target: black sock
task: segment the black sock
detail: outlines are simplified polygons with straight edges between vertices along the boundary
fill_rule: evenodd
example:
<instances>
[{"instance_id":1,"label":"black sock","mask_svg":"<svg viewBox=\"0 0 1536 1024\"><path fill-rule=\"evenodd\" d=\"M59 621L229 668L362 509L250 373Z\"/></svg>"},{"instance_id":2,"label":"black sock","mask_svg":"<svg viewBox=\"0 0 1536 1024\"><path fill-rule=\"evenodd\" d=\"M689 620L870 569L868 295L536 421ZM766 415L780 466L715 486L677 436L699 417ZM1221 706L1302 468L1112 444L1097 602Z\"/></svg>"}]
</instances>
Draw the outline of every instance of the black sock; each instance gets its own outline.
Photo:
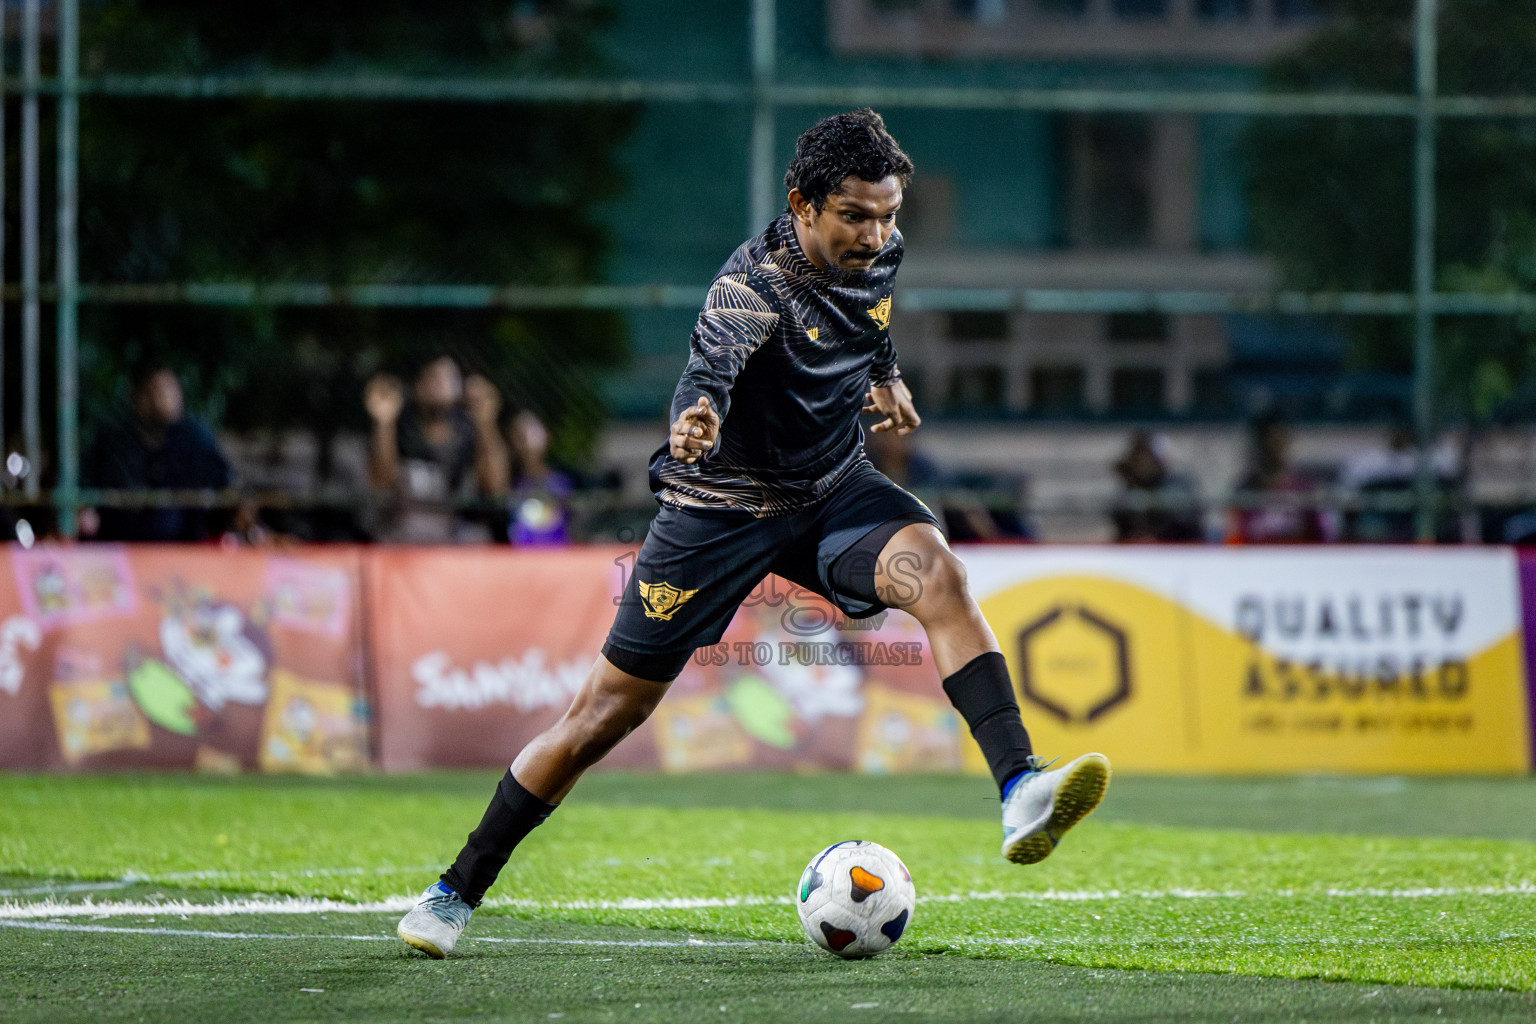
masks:
<instances>
[{"instance_id":1,"label":"black sock","mask_svg":"<svg viewBox=\"0 0 1536 1024\"><path fill-rule=\"evenodd\" d=\"M1008 781L1030 767L1028 759L1032 752L1030 740L1021 720L1005 658L998 652L987 652L973 659L956 672L943 680L943 688L953 704L964 718L983 753L1000 791Z\"/></svg>"},{"instance_id":2,"label":"black sock","mask_svg":"<svg viewBox=\"0 0 1536 1024\"><path fill-rule=\"evenodd\" d=\"M557 805L546 803L527 791L508 770L500 782L478 827L469 835L466 843L453 864L441 877L442 882L473 907L477 907L518 844L556 809Z\"/></svg>"}]
</instances>

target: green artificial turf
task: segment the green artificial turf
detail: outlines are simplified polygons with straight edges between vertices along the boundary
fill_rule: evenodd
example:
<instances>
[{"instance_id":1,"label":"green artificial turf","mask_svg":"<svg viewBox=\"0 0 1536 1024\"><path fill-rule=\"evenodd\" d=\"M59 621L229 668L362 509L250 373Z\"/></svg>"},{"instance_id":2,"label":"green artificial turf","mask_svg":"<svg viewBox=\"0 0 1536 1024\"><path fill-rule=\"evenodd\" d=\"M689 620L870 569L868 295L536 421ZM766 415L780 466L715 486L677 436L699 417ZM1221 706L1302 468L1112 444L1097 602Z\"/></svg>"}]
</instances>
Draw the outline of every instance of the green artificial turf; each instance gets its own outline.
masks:
<instances>
[{"instance_id":1,"label":"green artificial turf","mask_svg":"<svg viewBox=\"0 0 1536 1024\"><path fill-rule=\"evenodd\" d=\"M387 940L399 912L208 916L196 910L123 911L124 901L324 897L351 902L405 898L431 882L483 810L495 773L331 780L155 776L64 778L0 775L0 935L15 954L0 966L0 1016L111 1019L137 1005L163 1008L143 1019L187 1017L189 1007L219 1006L221 1019L447 1019L451 1018L566 1019L850 1019L865 1010L943 1020L1003 1020L1047 1011L1064 1020L1536 1020L1536 786L1529 780L1116 780L1106 804L1041 865L1018 869L999 858L995 799L978 779L760 775L685 777L595 775L516 855L452 961L428 964ZM921 900L898 949L869 963L844 964L808 947L788 898L806 858L838 838L871 838L899 852L913 873ZM619 941L647 938L752 943L738 946L605 946L490 943L493 937ZM145 930L354 936L350 939L238 939L150 933ZM97 900L96 913L26 909L51 895L66 904ZM223 970L226 983L198 988L177 980Z\"/></svg>"},{"instance_id":2,"label":"green artificial turf","mask_svg":"<svg viewBox=\"0 0 1536 1024\"><path fill-rule=\"evenodd\" d=\"M682 933L525 922L499 918L474 923L481 940L466 940L464 954L442 963L416 956L394 941L212 939L151 934L1 931L9 954L0 964L0 1017L8 1021L410 1021L622 1021L640 1024L686 1021L825 1022L912 1020L947 1022L1102 1021L1259 1022L1528 1022L1536 1012L1536 999L1527 994L1192 974L1104 970L937 954L901 948L869 961L837 961L800 943L729 948L694 946L578 946L545 941L686 942ZM345 919L246 918L247 933L388 936L395 916L361 915ZM148 929L169 924L189 932L209 924L160 919L126 925Z\"/></svg>"}]
</instances>

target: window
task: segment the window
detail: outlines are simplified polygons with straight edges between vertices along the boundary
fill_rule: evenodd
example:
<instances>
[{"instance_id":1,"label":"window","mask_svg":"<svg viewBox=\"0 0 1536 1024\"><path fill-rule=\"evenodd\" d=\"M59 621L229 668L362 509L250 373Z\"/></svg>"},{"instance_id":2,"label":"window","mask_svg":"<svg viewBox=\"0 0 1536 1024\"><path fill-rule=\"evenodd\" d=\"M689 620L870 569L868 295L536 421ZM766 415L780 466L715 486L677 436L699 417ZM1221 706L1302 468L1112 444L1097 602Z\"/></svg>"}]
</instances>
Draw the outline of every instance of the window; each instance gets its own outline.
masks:
<instances>
[{"instance_id":1,"label":"window","mask_svg":"<svg viewBox=\"0 0 1536 1024\"><path fill-rule=\"evenodd\" d=\"M1252 14L1252 0L1196 0L1195 9L1197 16L1203 20L1221 20L1232 21L1247 20Z\"/></svg>"},{"instance_id":2,"label":"window","mask_svg":"<svg viewBox=\"0 0 1536 1024\"><path fill-rule=\"evenodd\" d=\"M902 207L897 216L897 225L908 242L926 246L948 244L953 238L955 203L953 177L948 174L925 172L915 186L904 194Z\"/></svg>"},{"instance_id":3,"label":"window","mask_svg":"<svg viewBox=\"0 0 1536 1024\"><path fill-rule=\"evenodd\" d=\"M949 336L953 339L966 341L975 340L994 341L1007 339L1008 333L1008 315L1003 312L978 311L980 312L953 312L948 315Z\"/></svg>"},{"instance_id":4,"label":"window","mask_svg":"<svg viewBox=\"0 0 1536 1024\"><path fill-rule=\"evenodd\" d=\"M1085 374L1081 367L1042 367L1034 368L1031 374L1032 407L1035 412L1047 415L1076 415L1082 413L1085 407Z\"/></svg>"},{"instance_id":5,"label":"window","mask_svg":"<svg viewBox=\"0 0 1536 1024\"><path fill-rule=\"evenodd\" d=\"M1006 0L950 0L951 9L957 17L984 23L1001 23L1006 17Z\"/></svg>"},{"instance_id":6,"label":"window","mask_svg":"<svg viewBox=\"0 0 1536 1024\"><path fill-rule=\"evenodd\" d=\"M883 54L905 63L921 52L923 59L977 58L990 62L1018 60L1075 61L1191 62L1227 69L1259 66L1297 44L1303 31L1329 20L1336 8L1373 7L1362 0L1219 0L828 0L800 4L801 8L825 9L832 49L845 54ZM1394 0L1400 7L1410 0Z\"/></svg>"},{"instance_id":7,"label":"window","mask_svg":"<svg viewBox=\"0 0 1536 1024\"><path fill-rule=\"evenodd\" d=\"M997 367L974 367L955 371L951 376L947 404L948 410L954 414L964 415L989 414L993 415L1003 412L1005 403L1005 385L1003 371Z\"/></svg>"},{"instance_id":8,"label":"window","mask_svg":"<svg viewBox=\"0 0 1536 1024\"><path fill-rule=\"evenodd\" d=\"M1168 0L1113 0L1113 12L1120 18L1162 18L1167 14Z\"/></svg>"},{"instance_id":9,"label":"window","mask_svg":"<svg viewBox=\"0 0 1536 1024\"><path fill-rule=\"evenodd\" d=\"M1086 16L1087 10L1087 0L1034 0L1036 9L1040 14L1048 17L1067 18L1081 18Z\"/></svg>"},{"instance_id":10,"label":"window","mask_svg":"<svg viewBox=\"0 0 1536 1024\"><path fill-rule=\"evenodd\" d=\"M1162 370L1153 368L1124 368L1113 371L1111 378L1111 410L1120 415L1156 415L1164 410L1164 374Z\"/></svg>"},{"instance_id":11,"label":"window","mask_svg":"<svg viewBox=\"0 0 1536 1024\"><path fill-rule=\"evenodd\" d=\"M1149 117L1138 115L1075 115L1067 118L1063 151L1068 166L1064 177L1069 186L1068 236L1073 245L1084 247L1138 247L1150 244L1152 220L1152 127Z\"/></svg>"},{"instance_id":12,"label":"window","mask_svg":"<svg viewBox=\"0 0 1536 1024\"><path fill-rule=\"evenodd\" d=\"M1316 0L1273 0L1275 18L1278 22L1285 23L1311 22L1319 19L1320 15Z\"/></svg>"},{"instance_id":13,"label":"window","mask_svg":"<svg viewBox=\"0 0 1536 1024\"><path fill-rule=\"evenodd\" d=\"M1106 336L1110 342L1150 342L1155 343L1166 342L1170 335L1170 328L1167 316L1160 313L1124 313L1110 314L1106 319Z\"/></svg>"},{"instance_id":14,"label":"window","mask_svg":"<svg viewBox=\"0 0 1536 1024\"><path fill-rule=\"evenodd\" d=\"M1232 396L1229 375L1225 369L1208 368L1195 371L1192 378L1192 410L1198 415L1226 415L1231 413L1235 404Z\"/></svg>"}]
</instances>

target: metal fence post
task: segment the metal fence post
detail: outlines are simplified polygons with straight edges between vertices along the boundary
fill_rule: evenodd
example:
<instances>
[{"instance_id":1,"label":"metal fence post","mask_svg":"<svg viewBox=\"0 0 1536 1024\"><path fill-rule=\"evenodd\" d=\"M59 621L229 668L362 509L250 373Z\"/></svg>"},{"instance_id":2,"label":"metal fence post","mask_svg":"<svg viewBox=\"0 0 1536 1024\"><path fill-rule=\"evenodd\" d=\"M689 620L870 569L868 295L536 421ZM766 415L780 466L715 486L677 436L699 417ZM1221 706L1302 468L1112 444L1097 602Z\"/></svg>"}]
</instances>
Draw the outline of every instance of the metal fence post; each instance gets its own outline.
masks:
<instances>
[{"instance_id":1,"label":"metal fence post","mask_svg":"<svg viewBox=\"0 0 1536 1024\"><path fill-rule=\"evenodd\" d=\"M7 41L7 9L0 5L0 223L4 222L7 195L5 139L6 130L5 48ZM7 439L5 428L5 315L3 295L0 295L0 459L6 455ZM6 267L5 232L0 230L0 291L3 291Z\"/></svg>"},{"instance_id":2,"label":"metal fence post","mask_svg":"<svg viewBox=\"0 0 1536 1024\"><path fill-rule=\"evenodd\" d=\"M1435 289L1436 144L1437 38L1437 0L1416 0L1415 49L1417 110L1415 117L1414 208L1414 415L1418 449L1416 473L1416 536L1421 543L1435 540L1437 495L1433 451L1435 440L1435 395L1436 381L1435 310L1431 307Z\"/></svg>"},{"instance_id":3,"label":"metal fence post","mask_svg":"<svg viewBox=\"0 0 1536 1024\"><path fill-rule=\"evenodd\" d=\"M80 458L78 428L78 360L77 341L78 295L77 247L79 16L79 0L62 0L59 7L60 17L58 48L60 89L57 130L57 214L56 271L58 294L56 314L58 394L57 508L61 535L71 538L75 537Z\"/></svg>"},{"instance_id":4,"label":"metal fence post","mask_svg":"<svg viewBox=\"0 0 1536 1024\"><path fill-rule=\"evenodd\" d=\"M774 164L775 104L771 95L776 57L776 31L775 0L751 0L752 114L748 177L748 237L760 232L774 215Z\"/></svg>"},{"instance_id":5,"label":"metal fence post","mask_svg":"<svg viewBox=\"0 0 1536 1024\"><path fill-rule=\"evenodd\" d=\"M24 0L22 43L23 80L21 177L22 311L22 359L23 447L30 466L24 481L24 492L33 497L40 492L41 444L40 431L40 287L39 218L40 205L38 100L40 83L40 0Z\"/></svg>"}]
</instances>

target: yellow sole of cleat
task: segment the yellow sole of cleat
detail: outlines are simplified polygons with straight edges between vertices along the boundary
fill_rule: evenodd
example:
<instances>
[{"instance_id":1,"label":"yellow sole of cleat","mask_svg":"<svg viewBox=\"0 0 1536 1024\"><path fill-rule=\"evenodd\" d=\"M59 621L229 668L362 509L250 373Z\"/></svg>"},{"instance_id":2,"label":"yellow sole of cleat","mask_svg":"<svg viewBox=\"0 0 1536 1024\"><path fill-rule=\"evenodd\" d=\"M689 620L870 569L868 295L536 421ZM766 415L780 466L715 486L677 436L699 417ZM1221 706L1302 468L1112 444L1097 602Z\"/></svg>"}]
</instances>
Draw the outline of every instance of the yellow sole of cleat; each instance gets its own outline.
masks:
<instances>
[{"instance_id":1,"label":"yellow sole of cleat","mask_svg":"<svg viewBox=\"0 0 1536 1024\"><path fill-rule=\"evenodd\" d=\"M1078 823L1096 808L1106 792L1111 775L1110 762L1102 754L1085 754L1066 769L1068 773L1057 789L1053 811L1043 831L1022 839L1007 850L1005 856L1009 861L1019 864L1033 864L1045 859L1055 848L1066 831Z\"/></svg>"},{"instance_id":2,"label":"yellow sole of cleat","mask_svg":"<svg viewBox=\"0 0 1536 1024\"><path fill-rule=\"evenodd\" d=\"M397 931L397 935L408 945L422 952L435 959L446 959L446 955L436 944L417 936L407 934L401 931Z\"/></svg>"}]
</instances>

